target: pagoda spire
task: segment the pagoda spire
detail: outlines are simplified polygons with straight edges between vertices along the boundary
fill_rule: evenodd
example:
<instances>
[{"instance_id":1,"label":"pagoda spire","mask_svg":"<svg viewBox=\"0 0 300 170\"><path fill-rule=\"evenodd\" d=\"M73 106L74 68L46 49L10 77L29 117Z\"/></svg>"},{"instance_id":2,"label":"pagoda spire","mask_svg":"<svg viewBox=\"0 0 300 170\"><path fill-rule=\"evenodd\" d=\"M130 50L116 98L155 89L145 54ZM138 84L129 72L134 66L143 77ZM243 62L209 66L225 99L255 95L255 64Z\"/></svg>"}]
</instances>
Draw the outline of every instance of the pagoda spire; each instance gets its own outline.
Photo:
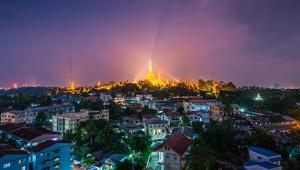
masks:
<instances>
[{"instance_id":1,"label":"pagoda spire","mask_svg":"<svg viewBox=\"0 0 300 170\"><path fill-rule=\"evenodd\" d=\"M145 79L146 80L152 83L154 83L156 79L155 78L153 71L152 64L151 60L150 59L149 65L149 69Z\"/></svg>"}]
</instances>

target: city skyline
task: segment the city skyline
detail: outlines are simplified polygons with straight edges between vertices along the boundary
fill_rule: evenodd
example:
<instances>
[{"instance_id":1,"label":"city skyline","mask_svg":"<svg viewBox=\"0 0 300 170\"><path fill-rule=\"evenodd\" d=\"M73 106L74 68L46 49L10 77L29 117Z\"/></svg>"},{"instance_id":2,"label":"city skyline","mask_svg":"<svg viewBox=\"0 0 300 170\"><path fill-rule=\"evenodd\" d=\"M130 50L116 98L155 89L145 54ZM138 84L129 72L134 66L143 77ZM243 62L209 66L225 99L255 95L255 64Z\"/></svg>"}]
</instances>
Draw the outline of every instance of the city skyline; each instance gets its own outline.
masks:
<instances>
[{"instance_id":1,"label":"city skyline","mask_svg":"<svg viewBox=\"0 0 300 170\"><path fill-rule=\"evenodd\" d=\"M103 82L128 80L133 81L140 74L144 75L150 59L153 63L154 70L167 73L180 80L212 79L220 81L233 82L238 85L254 85L267 87L278 84L284 87L300 87L300 81L297 77L300 73L300 17L300 2L291 0L285 1L274 0L241 2L237 0L232 1L202 0L181 1L177 0L173 1L164 0L142 1L131 0L133 1L91 1L87 3L83 1L62 1L58 2L48 1L41 2L37 1L0 1L0 18L2 24L0 31L0 55L1 59L0 68L0 86L8 87L15 81L21 84L48 86L68 86L72 80L78 85L95 85L98 80Z\"/></svg>"}]
</instances>

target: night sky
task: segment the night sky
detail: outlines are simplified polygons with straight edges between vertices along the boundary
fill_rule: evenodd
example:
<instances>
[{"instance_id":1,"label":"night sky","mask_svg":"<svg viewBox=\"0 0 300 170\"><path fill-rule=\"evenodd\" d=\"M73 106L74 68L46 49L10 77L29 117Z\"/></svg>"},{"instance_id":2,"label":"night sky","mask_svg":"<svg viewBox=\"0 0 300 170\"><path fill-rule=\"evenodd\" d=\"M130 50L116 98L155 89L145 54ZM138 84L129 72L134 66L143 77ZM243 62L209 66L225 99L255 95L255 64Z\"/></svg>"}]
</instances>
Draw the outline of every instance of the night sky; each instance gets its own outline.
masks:
<instances>
[{"instance_id":1,"label":"night sky","mask_svg":"<svg viewBox=\"0 0 300 170\"><path fill-rule=\"evenodd\" d=\"M168 0L69 0L35 0L0 0L0 86L9 86L13 80L21 84L51 86L59 86L68 85L71 80L80 85L90 85L95 84L97 80L105 81L134 80L136 76L145 72L149 60L151 59L155 70L186 80L209 79L232 81L239 85L271 86L276 83L288 87L300 87L300 0Z\"/></svg>"}]
</instances>

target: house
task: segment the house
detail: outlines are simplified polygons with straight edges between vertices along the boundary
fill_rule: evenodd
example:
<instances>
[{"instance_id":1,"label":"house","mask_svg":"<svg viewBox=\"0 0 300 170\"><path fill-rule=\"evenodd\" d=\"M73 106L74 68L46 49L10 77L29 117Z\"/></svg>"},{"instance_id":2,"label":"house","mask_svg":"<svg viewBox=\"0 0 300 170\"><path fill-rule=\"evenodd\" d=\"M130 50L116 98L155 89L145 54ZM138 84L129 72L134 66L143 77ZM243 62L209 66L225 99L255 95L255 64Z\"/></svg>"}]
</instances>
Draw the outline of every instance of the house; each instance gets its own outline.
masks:
<instances>
[{"instance_id":1,"label":"house","mask_svg":"<svg viewBox=\"0 0 300 170\"><path fill-rule=\"evenodd\" d=\"M192 98L190 99L186 99L183 103L183 107L185 112L194 111L210 111L211 106L214 105L221 105L222 103L220 101L212 99L202 99L196 98Z\"/></svg>"},{"instance_id":2,"label":"house","mask_svg":"<svg viewBox=\"0 0 300 170\"><path fill-rule=\"evenodd\" d=\"M211 113L211 118L216 121L222 121L226 115L225 111L224 108L225 110L225 105L221 104L216 104L215 106L215 104L210 107ZM230 111L229 115L236 115L241 113L241 109L239 105L235 104L232 104L228 107L230 107Z\"/></svg>"},{"instance_id":3,"label":"house","mask_svg":"<svg viewBox=\"0 0 300 170\"><path fill-rule=\"evenodd\" d=\"M80 123L81 122L88 120L90 116L93 116L95 120L96 119L102 119L108 121L109 121L109 111L106 109L100 111L84 110L79 111L81 112L70 113L59 115L53 116L52 119L52 130L55 132L64 133L68 131L70 131L74 133L76 130L76 129Z\"/></svg>"},{"instance_id":4,"label":"house","mask_svg":"<svg viewBox=\"0 0 300 170\"><path fill-rule=\"evenodd\" d=\"M285 115L283 116L278 114L265 112L254 113L252 112L254 115L249 116L245 117L250 121L253 126L254 127L260 129L264 129L268 131L273 133L278 132L286 132L290 130L295 126L296 126L296 121L292 118L289 116Z\"/></svg>"},{"instance_id":5,"label":"house","mask_svg":"<svg viewBox=\"0 0 300 170\"><path fill-rule=\"evenodd\" d=\"M169 122L169 126L172 127L177 127L180 123L180 117L181 117L179 113L175 112L174 112L166 111L168 112L164 112L157 116L161 119L164 120L165 120Z\"/></svg>"},{"instance_id":6,"label":"house","mask_svg":"<svg viewBox=\"0 0 300 170\"><path fill-rule=\"evenodd\" d=\"M50 140L43 142L30 149L31 150L32 170L51 170L58 169L71 170L70 161L71 146L70 143L67 143L63 141L57 141Z\"/></svg>"},{"instance_id":7,"label":"house","mask_svg":"<svg viewBox=\"0 0 300 170\"><path fill-rule=\"evenodd\" d=\"M177 133L175 134L170 137L165 141L159 145L154 149L154 152L158 152L159 159L158 159L160 163L162 163L165 170L180 170L184 168L186 163L185 159L188 154L190 147L193 141L181 133Z\"/></svg>"},{"instance_id":8,"label":"house","mask_svg":"<svg viewBox=\"0 0 300 170\"><path fill-rule=\"evenodd\" d=\"M282 160L281 155L265 149L264 148L256 147L250 147L248 148L249 156L249 161L245 162L244 164L244 168L247 170L255 170L259 169L264 170L282 170L281 161Z\"/></svg>"},{"instance_id":9,"label":"house","mask_svg":"<svg viewBox=\"0 0 300 170\"><path fill-rule=\"evenodd\" d=\"M175 135L179 133L184 135L185 136L190 139L192 139L194 136L193 128L188 126L180 126L178 127L173 129L171 135Z\"/></svg>"},{"instance_id":10,"label":"house","mask_svg":"<svg viewBox=\"0 0 300 170\"><path fill-rule=\"evenodd\" d=\"M162 120L158 118L151 118L149 119L144 119L144 125L146 132L150 135L152 140L160 140L164 139L167 134L168 122L164 120Z\"/></svg>"},{"instance_id":11,"label":"house","mask_svg":"<svg viewBox=\"0 0 300 170\"><path fill-rule=\"evenodd\" d=\"M102 92L103 93L100 93L99 97L101 101L103 101L105 103L111 101L113 99L110 93L106 93Z\"/></svg>"},{"instance_id":12,"label":"house","mask_svg":"<svg viewBox=\"0 0 300 170\"><path fill-rule=\"evenodd\" d=\"M140 120L136 117L132 117L126 116L127 117L122 117L122 123L120 127L125 133L131 133L129 134L141 132L145 131L144 126Z\"/></svg>"},{"instance_id":13,"label":"house","mask_svg":"<svg viewBox=\"0 0 300 170\"><path fill-rule=\"evenodd\" d=\"M168 110L172 110L176 111L174 110L177 110L172 107L174 106L172 102L166 99L164 100L155 100L154 103L155 108L159 111Z\"/></svg>"},{"instance_id":14,"label":"house","mask_svg":"<svg viewBox=\"0 0 300 170\"><path fill-rule=\"evenodd\" d=\"M200 119L202 119L199 113L195 111L191 112L193 111L190 111L186 113L186 115L189 119L191 122L201 122L202 120Z\"/></svg>"},{"instance_id":15,"label":"house","mask_svg":"<svg viewBox=\"0 0 300 170\"><path fill-rule=\"evenodd\" d=\"M210 113L207 111L190 111L186 113L186 115L190 120L192 122L198 122L209 123L210 121Z\"/></svg>"},{"instance_id":16,"label":"house","mask_svg":"<svg viewBox=\"0 0 300 170\"><path fill-rule=\"evenodd\" d=\"M7 170L29 170L29 153L23 150L22 150L15 148L8 143L4 141L0 140L0 169Z\"/></svg>"}]
</instances>

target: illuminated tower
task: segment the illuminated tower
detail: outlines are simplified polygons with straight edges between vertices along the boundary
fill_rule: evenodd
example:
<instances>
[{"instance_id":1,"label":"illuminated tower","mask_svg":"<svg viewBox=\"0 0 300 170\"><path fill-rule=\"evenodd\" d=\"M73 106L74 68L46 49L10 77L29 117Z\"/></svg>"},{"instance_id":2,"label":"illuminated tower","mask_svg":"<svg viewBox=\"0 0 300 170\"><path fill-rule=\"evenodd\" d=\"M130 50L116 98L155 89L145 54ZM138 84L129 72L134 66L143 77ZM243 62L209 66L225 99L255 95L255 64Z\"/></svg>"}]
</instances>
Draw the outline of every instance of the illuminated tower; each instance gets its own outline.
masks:
<instances>
[{"instance_id":1,"label":"illuminated tower","mask_svg":"<svg viewBox=\"0 0 300 170\"><path fill-rule=\"evenodd\" d=\"M147 72L147 74L145 80L150 82L153 83L156 81L155 78L152 67L152 63L150 59L148 74Z\"/></svg>"},{"instance_id":2,"label":"illuminated tower","mask_svg":"<svg viewBox=\"0 0 300 170\"><path fill-rule=\"evenodd\" d=\"M68 91L73 94L75 93L75 88L76 90L73 80L68 88Z\"/></svg>"}]
</instances>

